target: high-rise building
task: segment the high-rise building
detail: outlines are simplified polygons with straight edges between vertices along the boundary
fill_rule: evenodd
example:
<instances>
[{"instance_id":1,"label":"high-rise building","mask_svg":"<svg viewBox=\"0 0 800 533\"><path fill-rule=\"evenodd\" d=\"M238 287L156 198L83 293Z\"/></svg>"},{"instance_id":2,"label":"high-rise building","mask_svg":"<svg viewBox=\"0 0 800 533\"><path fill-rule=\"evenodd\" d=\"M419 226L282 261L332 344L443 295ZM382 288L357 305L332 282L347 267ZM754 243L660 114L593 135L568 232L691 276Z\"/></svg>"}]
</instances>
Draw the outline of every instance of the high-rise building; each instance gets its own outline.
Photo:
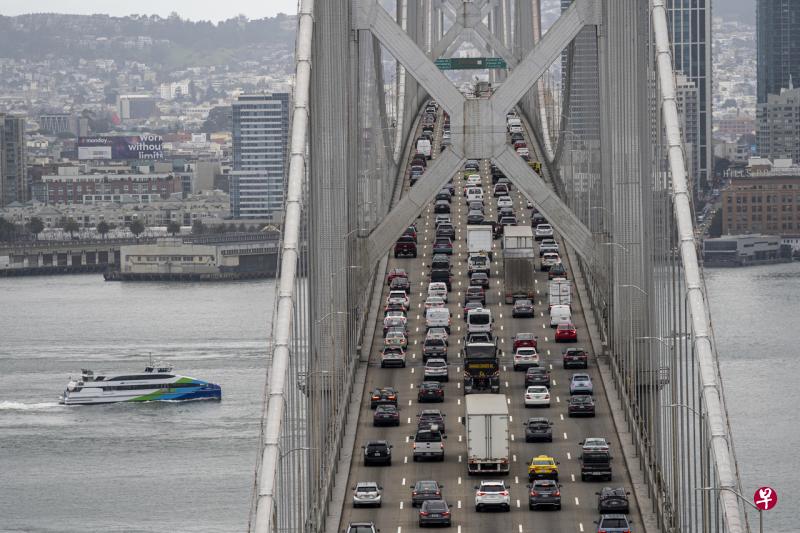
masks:
<instances>
[{"instance_id":1,"label":"high-rise building","mask_svg":"<svg viewBox=\"0 0 800 533\"><path fill-rule=\"evenodd\" d=\"M757 0L757 103L767 103L769 94L780 94L781 89L789 88L791 77L796 85L800 85L800 3L796 0Z\"/></svg>"},{"instance_id":2,"label":"high-rise building","mask_svg":"<svg viewBox=\"0 0 800 533\"><path fill-rule=\"evenodd\" d=\"M757 151L760 157L771 159L790 159L800 162L800 89L793 89L790 83L789 88L781 90L780 94L769 94L766 103L759 103L757 110L757 121L758 125L757 140Z\"/></svg>"},{"instance_id":3,"label":"high-rise building","mask_svg":"<svg viewBox=\"0 0 800 533\"><path fill-rule=\"evenodd\" d=\"M233 142L233 165L229 175L231 211L233 218L270 218L280 215L283 210L285 177L287 162L289 123L289 93L284 93L241 95L232 106Z\"/></svg>"},{"instance_id":4,"label":"high-rise building","mask_svg":"<svg viewBox=\"0 0 800 533\"><path fill-rule=\"evenodd\" d=\"M0 206L7 205L13 202L24 203L30 199L30 189L27 177L25 131L25 116L0 114Z\"/></svg>"},{"instance_id":5,"label":"high-rise building","mask_svg":"<svg viewBox=\"0 0 800 533\"><path fill-rule=\"evenodd\" d=\"M681 125L684 135L683 139L686 152L686 158L690 163L692 168L698 169L698 125L699 117L698 113L699 103L699 92L695 83L682 74L675 75L676 93L676 104Z\"/></svg>"},{"instance_id":6,"label":"high-rise building","mask_svg":"<svg viewBox=\"0 0 800 533\"><path fill-rule=\"evenodd\" d=\"M156 103L155 98L149 95L140 95L133 94L129 95L118 95L118 108L120 119L124 120L137 119L145 119L149 118L157 113Z\"/></svg>"},{"instance_id":7,"label":"high-rise building","mask_svg":"<svg viewBox=\"0 0 800 533\"><path fill-rule=\"evenodd\" d=\"M713 170L712 121L712 79L711 46L711 0L667 0L675 70L686 76L687 80L693 82L697 90L697 119L694 132L684 131L685 137L696 139L694 164L691 170L694 192L697 197L707 188L709 173Z\"/></svg>"}]
</instances>

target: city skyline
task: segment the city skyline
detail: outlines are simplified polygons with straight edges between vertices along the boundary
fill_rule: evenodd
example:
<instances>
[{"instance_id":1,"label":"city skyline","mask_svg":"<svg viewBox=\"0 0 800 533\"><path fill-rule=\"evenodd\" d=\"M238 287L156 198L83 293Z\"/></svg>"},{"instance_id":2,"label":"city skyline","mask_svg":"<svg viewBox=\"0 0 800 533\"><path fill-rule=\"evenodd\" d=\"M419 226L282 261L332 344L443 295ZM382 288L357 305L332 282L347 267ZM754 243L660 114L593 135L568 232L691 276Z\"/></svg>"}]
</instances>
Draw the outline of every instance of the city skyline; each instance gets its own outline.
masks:
<instances>
[{"instance_id":1,"label":"city skyline","mask_svg":"<svg viewBox=\"0 0 800 533\"><path fill-rule=\"evenodd\" d=\"M251 19L272 17L280 13L297 14L297 0L272 0L265 2L250 0L241 1L234 4L204 4L182 0L174 0L166 4L155 0L143 0L136 2L135 7L122 3L118 4L105 2L98 0L68 0L64 1L46 0L25 1L21 0L7 0L0 10L0 16L13 16L36 13L53 13L87 15L100 14L107 14L111 16L146 15L158 15L165 18L175 11L180 17L194 21L209 20L216 22L237 17L240 13Z\"/></svg>"}]
</instances>

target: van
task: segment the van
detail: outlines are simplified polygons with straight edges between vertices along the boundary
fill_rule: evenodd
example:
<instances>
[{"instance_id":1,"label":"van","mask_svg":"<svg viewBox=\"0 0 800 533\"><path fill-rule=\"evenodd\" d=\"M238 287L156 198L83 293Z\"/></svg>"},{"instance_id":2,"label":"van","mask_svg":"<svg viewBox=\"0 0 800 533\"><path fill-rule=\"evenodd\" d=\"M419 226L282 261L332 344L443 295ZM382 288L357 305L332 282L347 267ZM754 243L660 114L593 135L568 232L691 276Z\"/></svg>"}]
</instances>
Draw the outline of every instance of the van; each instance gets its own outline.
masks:
<instances>
[{"instance_id":1,"label":"van","mask_svg":"<svg viewBox=\"0 0 800 533\"><path fill-rule=\"evenodd\" d=\"M550 327L555 328L559 323L571 321L571 308L567 305L554 305L550 307Z\"/></svg>"},{"instance_id":2,"label":"van","mask_svg":"<svg viewBox=\"0 0 800 533\"><path fill-rule=\"evenodd\" d=\"M481 332L491 332L493 321L491 311L484 308L480 308L469 311L466 320L468 333Z\"/></svg>"},{"instance_id":3,"label":"van","mask_svg":"<svg viewBox=\"0 0 800 533\"><path fill-rule=\"evenodd\" d=\"M444 328L447 333L450 334L451 316L449 309L445 307L441 307L439 308L428 308L425 314L426 326L426 330L431 328L438 327Z\"/></svg>"},{"instance_id":4,"label":"van","mask_svg":"<svg viewBox=\"0 0 800 533\"><path fill-rule=\"evenodd\" d=\"M416 144L416 149L417 153L421 154L427 159L431 159L431 144L430 140L420 138Z\"/></svg>"},{"instance_id":5,"label":"van","mask_svg":"<svg viewBox=\"0 0 800 533\"><path fill-rule=\"evenodd\" d=\"M471 187L466 189L466 205L468 206L471 202L478 201L483 202L484 198L483 194L483 190L479 187Z\"/></svg>"}]
</instances>

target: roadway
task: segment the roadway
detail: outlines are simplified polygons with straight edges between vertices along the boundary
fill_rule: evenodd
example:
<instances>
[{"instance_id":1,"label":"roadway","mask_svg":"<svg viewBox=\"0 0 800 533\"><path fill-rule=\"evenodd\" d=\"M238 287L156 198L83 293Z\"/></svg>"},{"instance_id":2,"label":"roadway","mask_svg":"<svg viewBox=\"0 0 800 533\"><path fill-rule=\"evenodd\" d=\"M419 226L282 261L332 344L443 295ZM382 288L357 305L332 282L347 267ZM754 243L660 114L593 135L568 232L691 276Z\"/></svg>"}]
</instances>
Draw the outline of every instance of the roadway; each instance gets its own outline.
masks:
<instances>
[{"instance_id":1,"label":"roadway","mask_svg":"<svg viewBox=\"0 0 800 533\"><path fill-rule=\"evenodd\" d=\"M380 368L383 312L378 314L347 487L338 488L347 491L339 529L345 530L350 522L371 521L384 533L401 533L418 530L418 508L411 507L411 488L417 480L433 479L444 485L443 494L450 505L453 521L452 529L460 533L494 531L526 533L535 531L562 532L596 531L597 510L595 493L605 486L623 486L630 491L631 484L611 417L602 382L593 355L588 370L594 382L596 409L595 418L568 418L569 375L582 370L563 370L560 359L561 349L573 344L555 344L547 313L547 273L536 271L537 293L535 318L511 318L511 306L502 301L502 259L499 240L494 241L495 252L487 303L495 318L494 332L501 352L501 391L509 400L510 425L511 473L504 478L510 488L512 507L510 512L475 512L474 487L481 478L467 476L464 426L458 422L464 414L464 395L462 390L461 339L466 331L463 313L464 291L469 283L466 266L466 209L463 194L464 179L459 175L454 178L455 192L451 206L456 233L453 260L453 286L447 302L454 319L448 356L450 382L445 384L445 403L418 404L416 387L422 382L423 366L421 349L425 334L424 310L434 230L433 201L418 219L418 258L397 258L390 254L387 269L402 268L408 272L411 285L409 320L409 343L406 368ZM524 372L513 372L511 360L512 337L519 332L535 332L539 337L539 348L543 361L550 366L553 381L551 387L552 403L549 408L526 409L523 404ZM527 463L538 454L550 455L560 462L559 468L562 498L562 511L528 510ZM408 437L415 433L417 411L436 407L446 414L447 437L445 462L413 462ZM613 482L580 482L579 440L594 436L609 439L613 457ZM369 398L371 391L380 386L392 386L398 391L401 427L373 427ZM377 481L383 488L383 507L352 509L351 487L360 481ZM393 446L393 466L364 466L361 446L370 439L387 439ZM554 423L552 443L525 443L523 423L532 416L545 416ZM496 220L496 203L492 195L490 164L486 159L480 164L488 220ZM591 351L583 310L575 293L573 299L573 319L578 329L578 345ZM511 194L519 225L530 225L531 212L526 205L526 200L515 187ZM441 110L434 131L434 157L438 155L442 129ZM631 495L631 516L635 529L640 529L642 522L635 500ZM389 291L384 280L382 302ZM409 190L407 177L403 193Z\"/></svg>"}]
</instances>

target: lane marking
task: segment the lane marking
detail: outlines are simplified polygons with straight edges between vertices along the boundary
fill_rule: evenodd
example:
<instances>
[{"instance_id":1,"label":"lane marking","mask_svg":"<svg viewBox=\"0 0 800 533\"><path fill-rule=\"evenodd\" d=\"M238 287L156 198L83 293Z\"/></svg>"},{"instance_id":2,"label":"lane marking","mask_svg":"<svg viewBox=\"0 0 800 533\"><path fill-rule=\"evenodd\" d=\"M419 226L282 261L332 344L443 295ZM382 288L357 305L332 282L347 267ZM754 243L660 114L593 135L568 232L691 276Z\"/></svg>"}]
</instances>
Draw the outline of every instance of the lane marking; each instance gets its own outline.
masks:
<instances>
[{"instance_id":1,"label":"lane marking","mask_svg":"<svg viewBox=\"0 0 800 533\"><path fill-rule=\"evenodd\" d=\"M512 462L517 462L517 457L514 453L514 455L512 455Z\"/></svg>"},{"instance_id":2,"label":"lane marking","mask_svg":"<svg viewBox=\"0 0 800 533\"><path fill-rule=\"evenodd\" d=\"M515 437L513 433L511 435L511 441L514 441L515 439Z\"/></svg>"},{"instance_id":3,"label":"lane marking","mask_svg":"<svg viewBox=\"0 0 800 533\"><path fill-rule=\"evenodd\" d=\"M564 440L567 440L568 436L567 438L567 433L565 433L567 432L563 433L563 436Z\"/></svg>"},{"instance_id":4,"label":"lane marking","mask_svg":"<svg viewBox=\"0 0 800 533\"><path fill-rule=\"evenodd\" d=\"M410 440L409 441L410 437L408 436L407 435L405 440L407 444Z\"/></svg>"},{"instance_id":5,"label":"lane marking","mask_svg":"<svg viewBox=\"0 0 800 533\"><path fill-rule=\"evenodd\" d=\"M552 381L552 385L555 386L557 385L556 381L554 378Z\"/></svg>"},{"instance_id":6,"label":"lane marking","mask_svg":"<svg viewBox=\"0 0 800 533\"><path fill-rule=\"evenodd\" d=\"M579 506L579 498L577 497L575 497L575 502L576 506Z\"/></svg>"},{"instance_id":7,"label":"lane marking","mask_svg":"<svg viewBox=\"0 0 800 533\"><path fill-rule=\"evenodd\" d=\"M582 523L583 522L579 523L579 531L582 532L584 531L584 528ZM459 527L460 529L460 526Z\"/></svg>"},{"instance_id":8,"label":"lane marking","mask_svg":"<svg viewBox=\"0 0 800 533\"><path fill-rule=\"evenodd\" d=\"M517 508L520 508L520 500L518 499L517 498L516 503Z\"/></svg>"},{"instance_id":9,"label":"lane marking","mask_svg":"<svg viewBox=\"0 0 800 533\"><path fill-rule=\"evenodd\" d=\"M458 478L458 484L461 485L462 483L462 479L460 475Z\"/></svg>"},{"instance_id":10,"label":"lane marking","mask_svg":"<svg viewBox=\"0 0 800 533\"><path fill-rule=\"evenodd\" d=\"M406 455L404 458L404 464L407 464L407 461L408 457Z\"/></svg>"},{"instance_id":11,"label":"lane marking","mask_svg":"<svg viewBox=\"0 0 800 533\"><path fill-rule=\"evenodd\" d=\"M462 442L462 435L458 435L458 441L461 442Z\"/></svg>"},{"instance_id":12,"label":"lane marking","mask_svg":"<svg viewBox=\"0 0 800 533\"><path fill-rule=\"evenodd\" d=\"M404 502L402 501L401 500L399 505L401 510L404 508Z\"/></svg>"},{"instance_id":13,"label":"lane marking","mask_svg":"<svg viewBox=\"0 0 800 533\"><path fill-rule=\"evenodd\" d=\"M458 462L461 463L462 461L462 457L460 454L458 457Z\"/></svg>"},{"instance_id":14,"label":"lane marking","mask_svg":"<svg viewBox=\"0 0 800 533\"><path fill-rule=\"evenodd\" d=\"M571 481L574 482L575 482L575 475L573 474L571 474Z\"/></svg>"},{"instance_id":15,"label":"lane marking","mask_svg":"<svg viewBox=\"0 0 800 533\"><path fill-rule=\"evenodd\" d=\"M409 424L411 423L411 419L409 416L407 419L407 423Z\"/></svg>"},{"instance_id":16,"label":"lane marking","mask_svg":"<svg viewBox=\"0 0 800 533\"><path fill-rule=\"evenodd\" d=\"M457 508L460 509L462 508L462 504L461 500L458 500L457 503ZM461 526L458 526L460 532L460 530Z\"/></svg>"},{"instance_id":17,"label":"lane marking","mask_svg":"<svg viewBox=\"0 0 800 533\"><path fill-rule=\"evenodd\" d=\"M571 460L571 453L569 452L567 452L567 456L568 460Z\"/></svg>"},{"instance_id":18,"label":"lane marking","mask_svg":"<svg viewBox=\"0 0 800 533\"><path fill-rule=\"evenodd\" d=\"M406 478L402 478L402 480L401 485L404 486L405 486L406 482Z\"/></svg>"},{"instance_id":19,"label":"lane marking","mask_svg":"<svg viewBox=\"0 0 800 533\"><path fill-rule=\"evenodd\" d=\"M457 399L457 405L460 405L461 403L461 399L459 399L461 398Z\"/></svg>"},{"instance_id":20,"label":"lane marking","mask_svg":"<svg viewBox=\"0 0 800 533\"><path fill-rule=\"evenodd\" d=\"M412 384L414 383L410 384L410 389L413 389L414 388L414 384Z\"/></svg>"},{"instance_id":21,"label":"lane marking","mask_svg":"<svg viewBox=\"0 0 800 533\"><path fill-rule=\"evenodd\" d=\"M515 484L519 484L519 477L517 476L515 476Z\"/></svg>"},{"instance_id":22,"label":"lane marking","mask_svg":"<svg viewBox=\"0 0 800 533\"><path fill-rule=\"evenodd\" d=\"M560 414L560 418L563 422L564 418L564 415L562 414Z\"/></svg>"},{"instance_id":23,"label":"lane marking","mask_svg":"<svg viewBox=\"0 0 800 533\"><path fill-rule=\"evenodd\" d=\"M560 397L558 396L556 396L557 403L560 403Z\"/></svg>"},{"instance_id":24,"label":"lane marking","mask_svg":"<svg viewBox=\"0 0 800 533\"><path fill-rule=\"evenodd\" d=\"M523 527L521 523L520 525L519 523L518 528L519 533L523 533Z\"/></svg>"}]
</instances>

